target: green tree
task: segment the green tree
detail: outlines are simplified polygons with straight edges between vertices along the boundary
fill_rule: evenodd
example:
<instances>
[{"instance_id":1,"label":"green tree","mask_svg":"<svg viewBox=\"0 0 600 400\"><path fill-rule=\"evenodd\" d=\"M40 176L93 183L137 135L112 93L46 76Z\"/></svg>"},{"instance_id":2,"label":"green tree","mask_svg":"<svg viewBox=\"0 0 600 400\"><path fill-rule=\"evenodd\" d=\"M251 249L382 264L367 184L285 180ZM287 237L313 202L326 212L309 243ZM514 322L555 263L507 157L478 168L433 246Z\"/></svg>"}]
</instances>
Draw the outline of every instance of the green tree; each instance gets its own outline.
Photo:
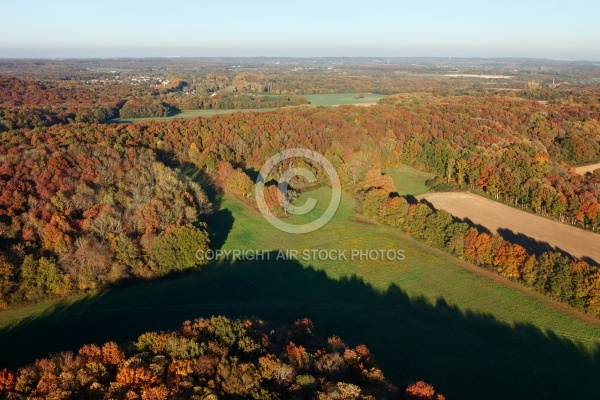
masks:
<instances>
[{"instance_id":1,"label":"green tree","mask_svg":"<svg viewBox=\"0 0 600 400\"><path fill-rule=\"evenodd\" d=\"M12 289L14 285L14 281L15 269L13 264L5 258L4 254L0 254L0 309L6 308L6 298L8 294Z\"/></svg>"},{"instance_id":2,"label":"green tree","mask_svg":"<svg viewBox=\"0 0 600 400\"><path fill-rule=\"evenodd\" d=\"M64 295L68 294L69 290L69 285L62 271L58 268L54 259L43 257L36 260L31 254L25 257L21 267L21 281L20 290L25 298L29 300L40 300L46 297Z\"/></svg>"},{"instance_id":3,"label":"green tree","mask_svg":"<svg viewBox=\"0 0 600 400\"><path fill-rule=\"evenodd\" d=\"M209 237L207 231L202 228L198 228L190 224L177 227L172 230L157 237L154 243L151 256L156 265L157 273L161 275L174 271L179 271L207 264L207 260L195 257L197 252L203 253L208 249L209 243Z\"/></svg>"},{"instance_id":4,"label":"green tree","mask_svg":"<svg viewBox=\"0 0 600 400\"><path fill-rule=\"evenodd\" d=\"M425 240L439 248L444 248L449 237L447 235L446 229L452 222L452 215L442 209L429 215L425 221L425 229L423 233Z\"/></svg>"},{"instance_id":5,"label":"green tree","mask_svg":"<svg viewBox=\"0 0 600 400\"><path fill-rule=\"evenodd\" d=\"M139 253L138 249L135 244L128 236L123 233L120 233L116 235L112 235L109 237L110 243L110 248L114 255L115 259L124 265L134 268L139 260Z\"/></svg>"},{"instance_id":6,"label":"green tree","mask_svg":"<svg viewBox=\"0 0 600 400\"><path fill-rule=\"evenodd\" d=\"M469 167L468 163L465 159L461 158L456 161L456 163L455 168L454 166L455 172L456 182L461 186L462 186L465 180L466 175L466 171L467 171Z\"/></svg>"},{"instance_id":7,"label":"green tree","mask_svg":"<svg viewBox=\"0 0 600 400\"><path fill-rule=\"evenodd\" d=\"M448 238L446 248L454 255L461 258L464 256L464 242L465 236L469 229L469 225L464 222L451 222L446 228L445 233Z\"/></svg>"}]
</instances>

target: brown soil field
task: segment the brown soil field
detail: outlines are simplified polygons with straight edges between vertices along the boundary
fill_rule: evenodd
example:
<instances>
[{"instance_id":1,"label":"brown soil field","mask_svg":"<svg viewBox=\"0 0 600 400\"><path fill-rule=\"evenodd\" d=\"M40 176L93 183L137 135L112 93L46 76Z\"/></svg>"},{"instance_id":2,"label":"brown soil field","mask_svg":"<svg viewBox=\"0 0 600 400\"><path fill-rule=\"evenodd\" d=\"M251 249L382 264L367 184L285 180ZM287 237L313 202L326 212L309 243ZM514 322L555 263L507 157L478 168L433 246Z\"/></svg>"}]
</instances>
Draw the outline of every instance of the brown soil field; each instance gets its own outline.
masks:
<instances>
[{"instance_id":1,"label":"brown soil field","mask_svg":"<svg viewBox=\"0 0 600 400\"><path fill-rule=\"evenodd\" d=\"M588 165L585 166L575 167L576 174L583 175L588 172L592 172L597 169L600 169L600 163L596 164Z\"/></svg>"},{"instance_id":2,"label":"brown soil field","mask_svg":"<svg viewBox=\"0 0 600 400\"><path fill-rule=\"evenodd\" d=\"M477 195L469 193L453 192L455 193L431 193L418 197L428 201L437 209L442 209L461 219L468 219L474 223L482 226L494 233L498 232L504 237L530 248L547 249L548 246L558 249L580 258L600 264L600 235L523 211Z\"/></svg>"}]
</instances>

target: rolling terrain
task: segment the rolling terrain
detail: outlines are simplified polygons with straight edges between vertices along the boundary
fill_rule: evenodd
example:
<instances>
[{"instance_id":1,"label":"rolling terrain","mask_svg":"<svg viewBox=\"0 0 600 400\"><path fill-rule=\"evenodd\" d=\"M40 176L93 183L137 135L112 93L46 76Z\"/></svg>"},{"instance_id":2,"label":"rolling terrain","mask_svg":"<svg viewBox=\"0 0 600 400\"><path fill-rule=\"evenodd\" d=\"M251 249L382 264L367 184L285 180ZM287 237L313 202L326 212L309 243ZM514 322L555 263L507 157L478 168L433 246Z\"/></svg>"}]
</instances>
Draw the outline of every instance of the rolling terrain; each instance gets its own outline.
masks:
<instances>
[{"instance_id":1,"label":"rolling terrain","mask_svg":"<svg viewBox=\"0 0 600 400\"><path fill-rule=\"evenodd\" d=\"M268 225L255 208L226 193L220 204L218 232L213 242L225 250L271 250L268 260L222 260L197 273L120 289L109 289L97 295L2 312L0 316L0 342L12 344L0 348L0 358L5 365L21 365L50 352L74 349L86 342L123 341L149 330L176 329L184 319L221 314L232 316L255 316L275 321L292 322L301 317L310 317L320 329L319 335L339 334L353 345L364 342L378 356L377 360L393 383L400 379L424 379L436 383L436 388L454 399L500 398L591 398L600 388L597 380L600 349L600 323L501 277L453 258L440 251L405 236L398 230L355 215L353 199L345 195L333 220L322 229L306 235L285 234ZM407 257L403 260L336 260L331 257L302 257L302 250L349 251L353 249L401 249ZM320 206L328 202L329 190L322 188L302 194L299 203L312 196ZM278 250L300 250L299 258L277 259ZM301 223L314 217L312 212L304 216L295 216L293 222ZM323 210L318 205L315 214Z\"/></svg>"},{"instance_id":2,"label":"rolling terrain","mask_svg":"<svg viewBox=\"0 0 600 400\"><path fill-rule=\"evenodd\" d=\"M324 89L317 91L343 94L310 95L311 105L287 101L251 102L244 96L232 96L232 102L194 103L175 86L142 98L143 86L71 91L70 83L58 82L54 91L19 80L7 80L6 104L24 103L33 107L5 110L0 125L9 162L1 167L0 176L9 190L2 191L6 212L0 224L6 249L0 249L0 272L6 279L0 290L6 300L0 317L0 366L20 367L50 353L74 350L86 342L127 341L143 332L176 329L182 320L219 314L289 323L305 316L314 320L324 336L339 334L352 344L367 343L395 384L425 379L451 398L596 398L599 388L600 322L596 317L598 269L558 256L549 272L529 263L539 285L524 285L523 262L520 252L556 250L579 254L564 244L578 246L586 260L597 265L595 237L551 236L570 227L560 224L543 227L535 215L499 209L497 203L472 204L460 194L447 194L449 202L458 195L457 209L474 213L468 217L479 229L477 236L464 224L413 200L442 182L470 185L490 195L509 196L532 208L532 194L543 193L545 181L566 199L568 208L546 207L551 216L597 229L598 176L576 176L568 166L595 162L597 124L586 119L596 109L567 103L502 96L482 96L453 86L451 92L436 89L426 95L407 93L376 107L334 107L343 104L370 104L375 101L360 88ZM285 235L267 223L252 202L253 172L274 152L293 145L317 150L333 159L348 190L334 219L324 228L306 235ZM212 235L211 248L228 252L260 252L258 258L221 258L207 265L194 258L194 251L208 247L203 233ZM314 197L320 205L306 216L286 216L286 221L299 224L313 220L329 199L329 189L323 187L299 194L298 205ZM184 204L185 194L175 195L179 178L190 178L212 194ZM91 102L98 91L107 95L104 104L50 111L34 108L50 104L58 97L80 104ZM98 123L118 115L161 120L227 114L212 118L105 125ZM224 76L222 87L252 88L258 84ZM164 217L177 208L183 224L200 226L175 228ZM508 240L495 247L485 231L498 231ZM137 147L148 151L146 162L130 162ZM354 255L380 252L403 255L401 259ZM212 90L213 80L196 82L193 90ZM110 275L92 264L103 256ZM189 110L203 108L168 117L167 110ZM202 203L210 212L200 215L193 212ZM523 226L502 225L517 216ZM392 91L382 83L370 91ZM570 132L569 141L559 135L561 129ZM500 252L514 252L496 262ZM118 213L103 208L112 202ZM478 219L496 217L495 223ZM588 220L578 217L588 211Z\"/></svg>"}]
</instances>

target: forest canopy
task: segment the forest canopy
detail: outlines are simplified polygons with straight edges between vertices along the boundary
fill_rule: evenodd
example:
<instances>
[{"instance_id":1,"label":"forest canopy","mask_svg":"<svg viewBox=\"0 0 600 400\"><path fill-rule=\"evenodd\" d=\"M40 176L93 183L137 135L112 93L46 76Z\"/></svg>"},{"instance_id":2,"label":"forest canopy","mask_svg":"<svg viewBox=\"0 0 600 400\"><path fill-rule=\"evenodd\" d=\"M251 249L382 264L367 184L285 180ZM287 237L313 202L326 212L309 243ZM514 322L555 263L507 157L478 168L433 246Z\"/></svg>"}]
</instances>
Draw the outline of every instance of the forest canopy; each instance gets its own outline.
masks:
<instances>
[{"instance_id":1,"label":"forest canopy","mask_svg":"<svg viewBox=\"0 0 600 400\"><path fill-rule=\"evenodd\" d=\"M0 180L3 190L0 199L0 225L3 247L11 250L0 253L2 284L0 292L4 306L91 291L122 280L150 278L203 265L194 258L195 251L208 247L210 241L206 226L200 219L211 211L211 204L199 185L156 160L153 151L131 148L122 152L100 145L74 145L60 148L41 146L28 150L12 152L4 158L0 170Z\"/></svg>"},{"instance_id":2,"label":"forest canopy","mask_svg":"<svg viewBox=\"0 0 600 400\"><path fill-rule=\"evenodd\" d=\"M15 371L0 370L0 398L20 399L31 398L143 399L279 399L313 398L323 400L370 400L374 399L443 400L443 396L435 392L434 387L422 381L397 387L389 383L375 361L375 357L363 343L351 348L337 335L324 340L315 335L315 327L309 319L298 320L291 327L274 325L257 319L238 320L220 316L214 316L208 319L201 318L184 322L181 328L174 332L149 332L141 334L136 341L123 345L111 341L102 345L91 344L85 345L75 352L68 351L52 355Z\"/></svg>"}]
</instances>

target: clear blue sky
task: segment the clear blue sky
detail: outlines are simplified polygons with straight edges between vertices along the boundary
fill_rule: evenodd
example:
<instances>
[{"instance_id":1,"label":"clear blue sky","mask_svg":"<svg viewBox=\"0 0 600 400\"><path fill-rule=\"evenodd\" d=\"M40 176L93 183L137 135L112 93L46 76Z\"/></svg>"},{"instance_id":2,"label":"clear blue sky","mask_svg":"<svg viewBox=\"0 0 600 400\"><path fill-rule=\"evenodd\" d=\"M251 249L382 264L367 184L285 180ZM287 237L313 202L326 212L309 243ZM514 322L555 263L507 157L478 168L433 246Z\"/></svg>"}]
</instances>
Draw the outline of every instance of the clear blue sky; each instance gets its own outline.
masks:
<instances>
[{"instance_id":1,"label":"clear blue sky","mask_svg":"<svg viewBox=\"0 0 600 400\"><path fill-rule=\"evenodd\" d=\"M103 0L92 2L81 0L4 0L0 6L0 57L130 57L173 56L375 56L534 57L561 59L600 60L600 0L547 1L511 0L502 1L470 0L353 1L299 0L255 1L220 0L203 1Z\"/></svg>"}]
</instances>

